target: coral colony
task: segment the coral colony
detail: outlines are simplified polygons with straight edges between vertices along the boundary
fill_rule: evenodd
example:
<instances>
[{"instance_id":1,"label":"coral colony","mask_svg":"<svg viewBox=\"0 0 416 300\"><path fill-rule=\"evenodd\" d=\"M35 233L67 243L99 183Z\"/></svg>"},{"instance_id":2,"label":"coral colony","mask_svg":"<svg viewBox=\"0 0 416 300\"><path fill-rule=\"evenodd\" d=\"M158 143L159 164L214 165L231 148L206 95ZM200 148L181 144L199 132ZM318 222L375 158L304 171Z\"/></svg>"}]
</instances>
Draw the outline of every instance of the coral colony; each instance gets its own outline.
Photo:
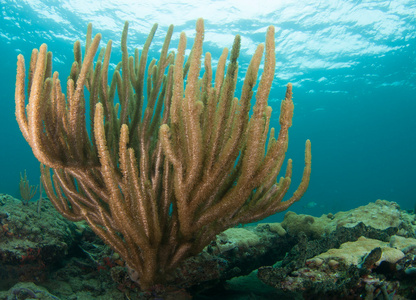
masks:
<instances>
[{"instance_id":1,"label":"coral colony","mask_svg":"<svg viewBox=\"0 0 416 300\"><path fill-rule=\"evenodd\" d=\"M166 276L188 257L198 254L220 233L233 226L256 221L286 209L301 198L308 186L311 169L311 142L306 141L305 166L302 181L290 199L282 201L291 183L292 161L288 161L284 176L278 179L288 145L288 130L292 123L293 108L291 83L287 87L280 113L280 130L276 138L274 128L270 128L271 108L267 103L275 71L275 49L274 26L268 28L265 43L258 46L247 69L240 99L235 98L240 40L240 35L235 37L231 51L225 48L218 61L214 79L210 52L204 55L204 73L200 78L204 27L203 19L196 21L196 36L190 55L185 62L186 34L181 34L177 52L167 53L174 26L169 27L158 61L147 62L148 51L157 27L153 27L141 52L136 49L133 57L127 53L128 22L124 27L121 44L122 60L118 64L109 82L109 66L112 41L98 51L101 34L92 37L92 27L88 26L85 52L82 58L80 41L74 44L74 60L66 85L67 95L63 95L58 72L52 72L52 55L45 44L32 52L26 90L25 85L25 62L23 56L19 54L16 85L16 116L23 135L42 165L41 170L44 189L58 211L70 221L85 220L94 232L117 252L143 289L164 281ZM249 116L252 99L264 50L265 54L264 68L255 95L253 114ZM91 128L86 128L86 105L89 105ZM89 102L84 94L84 87L89 91ZM28 95L28 104L25 103L25 90Z\"/></svg>"}]
</instances>

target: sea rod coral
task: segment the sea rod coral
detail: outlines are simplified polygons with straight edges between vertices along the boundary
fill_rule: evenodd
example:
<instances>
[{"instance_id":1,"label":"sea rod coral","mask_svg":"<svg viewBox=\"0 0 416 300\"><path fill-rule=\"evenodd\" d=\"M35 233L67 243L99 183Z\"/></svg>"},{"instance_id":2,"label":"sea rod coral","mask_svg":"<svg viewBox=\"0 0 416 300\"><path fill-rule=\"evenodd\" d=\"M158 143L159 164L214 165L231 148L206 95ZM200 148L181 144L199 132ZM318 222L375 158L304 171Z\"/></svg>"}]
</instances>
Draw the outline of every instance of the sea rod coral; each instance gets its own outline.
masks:
<instances>
[{"instance_id":1,"label":"sea rod coral","mask_svg":"<svg viewBox=\"0 0 416 300\"><path fill-rule=\"evenodd\" d=\"M52 55L45 44L32 52L27 85L28 105L25 98L25 62L22 55L18 55L16 86L16 117L23 135L41 164L42 179L46 193L61 214L72 221L86 220L92 229L122 257L130 268L137 271L142 289L163 281L165 275L185 259L200 252L218 233L238 224L252 222L286 209L301 198L308 186L311 168L311 148L309 139L306 143L304 172L301 183L290 199L282 201L291 183L292 163L289 159L285 174L277 181L288 145L288 132L293 116L292 87L289 83L281 105L279 134L275 139L273 128L269 128L272 109L266 105L275 71L274 27L270 26L267 31L266 43L258 46L248 67L239 99L235 97L238 68L237 59L240 47L240 36L236 35L230 54L225 48L218 61L214 79L210 52L204 55L204 73L200 78L204 25L203 19L196 21L196 37L190 54L185 63L186 36L181 34L177 52L167 53L174 26L169 27L158 61L147 62L149 48L157 27L153 27L140 53L136 48L134 56L128 56L127 45L128 22L124 27L121 43L122 60L118 63L109 83L109 66L112 44L111 40L98 52L101 34L92 37L92 26L88 26L84 57L78 40L74 45L74 60L66 85L66 96L62 91L61 82L57 72L52 73ZM249 114L264 49L265 53L264 69L257 88L256 101L250 118ZM86 121L86 111L89 111L90 127Z\"/></svg>"}]
</instances>

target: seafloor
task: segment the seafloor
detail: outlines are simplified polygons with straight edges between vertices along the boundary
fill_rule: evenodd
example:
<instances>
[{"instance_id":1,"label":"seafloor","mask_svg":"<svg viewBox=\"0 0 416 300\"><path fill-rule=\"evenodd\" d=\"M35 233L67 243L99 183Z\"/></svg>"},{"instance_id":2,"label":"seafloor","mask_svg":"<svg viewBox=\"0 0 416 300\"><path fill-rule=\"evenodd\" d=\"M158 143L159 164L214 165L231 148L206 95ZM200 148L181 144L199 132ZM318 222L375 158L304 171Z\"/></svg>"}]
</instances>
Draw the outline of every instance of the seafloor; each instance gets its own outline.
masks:
<instances>
[{"instance_id":1,"label":"seafloor","mask_svg":"<svg viewBox=\"0 0 416 300\"><path fill-rule=\"evenodd\" d=\"M416 218L414 212L401 210L397 203L382 200L348 211L316 217L287 212L282 223L264 223L225 230L201 254L186 261L172 274L167 275L166 285L158 285L147 291L140 291L139 286L130 280L123 261L93 233L84 222L72 223L60 216L47 199L43 199L40 210L36 202L25 203L8 195L0 194L0 299L195 299L403 299L416 299Z\"/></svg>"}]
</instances>

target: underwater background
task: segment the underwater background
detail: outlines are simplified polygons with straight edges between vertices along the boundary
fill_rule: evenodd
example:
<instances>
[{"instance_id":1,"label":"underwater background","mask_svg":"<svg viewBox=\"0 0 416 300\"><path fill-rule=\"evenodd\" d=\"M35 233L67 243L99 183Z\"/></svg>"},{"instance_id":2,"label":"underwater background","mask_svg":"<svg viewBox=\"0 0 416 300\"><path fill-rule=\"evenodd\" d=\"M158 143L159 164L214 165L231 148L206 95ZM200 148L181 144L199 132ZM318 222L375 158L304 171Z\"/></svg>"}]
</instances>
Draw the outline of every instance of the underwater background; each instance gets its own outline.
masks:
<instances>
[{"instance_id":1,"label":"underwater background","mask_svg":"<svg viewBox=\"0 0 416 300\"><path fill-rule=\"evenodd\" d=\"M130 56L136 47L141 48L153 24L158 23L159 27L150 49L149 60L157 58L168 26L173 23L175 27L170 49L176 50L180 32L185 31L188 38L188 50L192 44L196 19L202 16L205 20L204 52L211 52L214 66L224 47L231 47L235 34L242 35L242 45L239 60L239 81L237 85L241 87L247 67L256 46L264 41L267 26L274 25L276 29L276 73L268 104L273 107L272 126L278 128L279 107L288 81L293 84L295 109L287 157L294 160L293 187L299 183L304 165L304 146L306 138L312 141L312 173L309 188L304 197L289 210L319 216L324 213L346 210L380 199L395 201L404 209L414 209L416 201L416 2L412 0L378 1L320 1L316 0L284 1L178 1L98 1L94 0L60 1L42 0L22 1L0 0L0 141L0 191L19 198L19 173L26 169L31 184L36 185L39 181L39 164L18 128L14 113L14 95L17 54L24 54L27 64L32 50L45 42L53 53L53 68L60 73L61 81L68 77L73 58L73 43L78 40L85 46L86 27L90 21L93 25L93 35L100 32L103 36L102 43L113 40L112 63L118 62L121 56L119 47L124 20L130 21L128 43ZM283 213L274 218L280 221Z\"/></svg>"}]
</instances>

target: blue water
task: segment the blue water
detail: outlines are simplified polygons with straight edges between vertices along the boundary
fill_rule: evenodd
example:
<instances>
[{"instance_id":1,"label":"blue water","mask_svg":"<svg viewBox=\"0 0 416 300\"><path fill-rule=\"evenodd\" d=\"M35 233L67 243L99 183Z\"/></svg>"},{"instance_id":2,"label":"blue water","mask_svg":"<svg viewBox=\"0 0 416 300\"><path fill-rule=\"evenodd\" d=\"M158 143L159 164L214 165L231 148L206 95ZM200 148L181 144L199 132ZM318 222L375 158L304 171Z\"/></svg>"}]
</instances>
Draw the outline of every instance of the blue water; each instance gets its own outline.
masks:
<instances>
[{"instance_id":1,"label":"blue water","mask_svg":"<svg viewBox=\"0 0 416 300\"><path fill-rule=\"evenodd\" d=\"M129 20L129 54L136 47L141 47L153 23L160 23L153 43L150 58L160 56L158 52L169 24L176 24L171 49L176 48L180 31L185 31L192 39L196 17L205 18L205 38L204 51L210 51L215 61L219 56L223 47L231 47L234 34L242 34L242 48L239 62L241 79L257 44L263 42L267 26L271 24L276 27L277 68L269 103L273 108L273 126L278 127L278 112L287 82L293 82L295 111L287 156L294 160L293 184L298 184L302 173L305 141L308 137L312 142L313 157L310 187L302 200L290 208L296 212L316 215L350 209L378 199L385 199L398 202L403 209L412 209L416 202L416 9L415 0L374 1L264 1L205 1L178 1L174 4L167 4L162 1L105 1L51 1L47 0L25 1L0 0L0 55L1 59L0 102L0 138L1 142L0 171L0 192L18 197L19 173L26 169L31 185L39 182L39 164L21 134L14 116L14 92L17 54L22 53L28 63L32 49L46 42L54 57L54 69L60 73L61 81L66 78L73 60L72 43L79 38L83 43L88 21L93 23L94 33L102 32L104 41L114 39L112 62L118 62L120 55L118 47L124 21ZM189 39L188 50L193 42Z\"/></svg>"}]
</instances>

